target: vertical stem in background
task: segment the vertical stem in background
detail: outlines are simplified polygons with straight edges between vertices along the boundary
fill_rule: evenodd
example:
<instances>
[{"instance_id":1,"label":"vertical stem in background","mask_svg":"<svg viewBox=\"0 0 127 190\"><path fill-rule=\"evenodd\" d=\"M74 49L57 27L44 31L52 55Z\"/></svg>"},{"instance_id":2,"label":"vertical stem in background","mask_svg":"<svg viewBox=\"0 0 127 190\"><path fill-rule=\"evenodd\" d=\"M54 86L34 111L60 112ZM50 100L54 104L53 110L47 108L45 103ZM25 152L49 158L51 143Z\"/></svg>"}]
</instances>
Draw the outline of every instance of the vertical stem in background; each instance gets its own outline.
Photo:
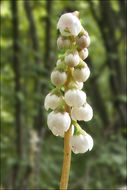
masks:
<instances>
[{"instance_id":1,"label":"vertical stem in background","mask_svg":"<svg viewBox=\"0 0 127 190\"><path fill-rule=\"evenodd\" d=\"M108 1L99 1L100 13L101 17L98 17L96 9L94 9L94 4L92 0L87 1L89 2L90 6L93 16L97 23L101 32L104 41L104 45L106 50L106 63L110 70L112 71L110 76L109 77L109 81L110 87L112 91L113 97L113 101L114 108L119 111L119 115L121 122L117 122L117 127L120 126L126 126L127 121L126 112L125 110L126 104L119 99L115 98L114 97L120 97L125 94L125 84L123 76L121 73L121 65L120 61L117 56L118 52L118 49L119 45L118 41L115 37L115 35L114 35L118 25L120 25L117 23L120 23L121 17L118 16L119 12L116 14L112 8L110 2ZM123 28L119 27L119 28L121 31L121 35L124 36L123 32ZM107 25L109 29L108 32L104 29L107 28ZM109 53L110 51L110 55L115 55L113 56L109 56ZM106 11L106 10L108 10L108 16ZM112 39L110 39L110 36L112 36ZM124 24L124 19L123 21L123 26ZM124 6L124 3L121 5ZM105 19L105 22L102 21Z\"/></svg>"},{"instance_id":2,"label":"vertical stem in background","mask_svg":"<svg viewBox=\"0 0 127 190\"><path fill-rule=\"evenodd\" d=\"M42 68L42 61L44 62L44 66L43 67L49 71L51 68L51 64L49 64L50 55L51 47L51 23L52 5L53 0L49 1L46 1L46 9L47 15L45 21L44 21L46 26L44 31L45 33L45 43L44 41L45 51L43 56L42 58L44 59L41 59L38 55L40 51L40 44L39 44L37 31L36 24L35 22L31 4L32 2L27 1L29 0L24 0L24 6L28 20L30 28L30 34L31 36L33 49L35 53L34 56L35 61L38 67ZM44 138L45 133L45 129L43 126L47 125L46 124L44 112L42 110L42 105L43 103L42 98L38 100L36 100L35 104L35 108L37 111L37 113L34 117L33 122L33 128L37 131L40 138L42 141ZM41 142L42 142L41 140L38 146L38 152L36 152L35 161L34 174L35 178L34 177L36 184L36 188L39 188L37 184L37 180L36 179L39 179L40 175L40 168L38 163L39 163L41 152L42 146ZM34 81L34 92L39 94L41 98L42 94L42 90L45 93L48 85L39 80L38 76ZM28 179L33 171L33 168L31 168L27 167L27 169L23 179L22 182L24 186L24 188L27 184ZM47 71L46 73L42 73L43 77L47 78ZM40 72L37 74L40 75Z\"/></svg>"},{"instance_id":3,"label":"vertical stem in background","mask_svg":"<svg viewBox=\"0 0 127 190\"><path fill-rule=\"evenodd\" d=\"M71 136L72 131L72 127L70 126L69 130L65 133L64 140L64 157L63 161L62 172L60 184L60 190L66 190L68 186L68 182L70 169L71 155L71 149L69 144ZM66 87L65 91L69 90L68 89L68 85L69 87L70 79L72 74L72 70L70 67L68 71L68 76L67 81L65 85L65 89ZM70 115L70 108L67 104L66 106L66 110Z\"/></svg>"},{"instance_id":4,"label":"vertical stem in background","mask_svg":"<svg viewBox=\"0 0 127 190\"><path fill-rule=\"evenodd\" d=\"M49 70L50 70L52 66L51 67L52 63L51 65L50 60L51 44L51 28L52 24L51 20L52 12L53 0L49 0L51 1L46 1L46 9L47 15L45 19L45 43L44 41L45 45L44 60L44 64L48 71Z\"/></svg>"},{"instance_id":5,"label":"vertical stem in background","mask_svg":"<svg viewBox=\"0 0 127 190\"><path fill-rule=\"evenodd\" d=\"M24 0L24 6L26 13L26 15L28 19L29 25L29 29L31 37L32 44L34 52L34 57L35 63L36 63L38 68L41 67L41 63L42 61L40 57L38 55L40 51L40 47L38 38L37 31L34 18L31 6L31 2L30 2L26 0ZM41 100L36 100L34 105L36 110L37 110L37 114L34 116L33 121L33 128L34 128L38 131L39 135L42 128L42 119L44 116L42 115L41 106L40 107L41 103ZM37 93L41 94L40 89L40 82L37 76L34 80L34 93ZM39 113L38 115L38 111L39 109ZM37 74L39 75L38 72Z\"/></svg>"},{"instance_id":6,"label":"vertical stem in background","mask_svg":"<svg viewBox=\"0 0 127 190\"><path fill-rule=\"evenodd\" d=\"M17 1L13 1L11 2L12 18L12 26L13 44L13 63L14 81L14 86L15 98L14 96L15 104L15 117L15 121L16 139L16 144L17 160L21 159L22 153L22 138L21 114L21 102L18 96L21 90L20 75L20 61L19 57L20 49L18 42L19 38L19 28L18 11L18 6ZM18 175L19 168L19 164L17 163L16 162L13 166L12 182L12 186L14 187L16 182L16 179Z\"/></svg>"}]
</instances>

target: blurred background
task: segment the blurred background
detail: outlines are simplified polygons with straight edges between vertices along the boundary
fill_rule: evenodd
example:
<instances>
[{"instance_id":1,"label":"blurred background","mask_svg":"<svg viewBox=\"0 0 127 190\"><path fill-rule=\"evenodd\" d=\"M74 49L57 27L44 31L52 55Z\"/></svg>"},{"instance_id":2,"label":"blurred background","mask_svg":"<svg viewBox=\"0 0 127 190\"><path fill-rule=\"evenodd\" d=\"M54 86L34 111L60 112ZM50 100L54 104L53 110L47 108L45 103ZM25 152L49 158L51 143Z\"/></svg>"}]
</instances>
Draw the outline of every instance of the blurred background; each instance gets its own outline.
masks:
<instances>
[{"instance_id":1,"label":"blurred background","mask_svg":"<svg viewBox=\"0 0 127 190\"><path fill-rule=\"evenodd\" d=\"M2 64L1 69L1 130L1 189L43 189L59 189L59 184L63 158L63 139L52 135L47 126L46 119L48 113L44 109L43 103L46 95L53 87L50 81L50 74L56 63L58 55L63 52L57 50L56 40L58 36L58 32L56 28L58 20L61 14L71 11L80 11L80 18L83 26L88 32L91 38L91 43L89 47L89 57L85 60L91 70L91 75L88 81L85 82L83 90L87 93L88 101L94 109L94 118L89 122L79 122L83 129L90 133L94 140L94 149L90 152L76 155L72 153L72 158L69 185L69 189L119 189L126 185L126 145L125 138L127 134L126 127L127 122L126 109L126 43L126 20L125 13L127 5L127 1L122 0L79 0L63 0L65 1L57 0L29 0L25 0L11 1L3 0L0 2L1 10L1 60Z\"/></svg>"}]
</instances>

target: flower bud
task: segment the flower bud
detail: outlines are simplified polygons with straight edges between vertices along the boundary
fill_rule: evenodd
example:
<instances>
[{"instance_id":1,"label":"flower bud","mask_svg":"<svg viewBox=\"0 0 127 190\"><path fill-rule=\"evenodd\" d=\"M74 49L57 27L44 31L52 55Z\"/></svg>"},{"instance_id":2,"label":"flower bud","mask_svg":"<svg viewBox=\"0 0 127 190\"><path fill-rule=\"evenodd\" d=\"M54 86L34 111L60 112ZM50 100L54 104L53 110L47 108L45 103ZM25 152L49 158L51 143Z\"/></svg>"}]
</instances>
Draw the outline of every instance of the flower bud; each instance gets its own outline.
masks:
<instances>
[{"instance_id":1,"label":"flower bud","mask_svg":"<svg viewBox=\"0 0 127 190\"><path fill-rule=\"evenodd\" d=\"M61 63L62 62L61 59L58 59L56 63L56 66L59 66Z\"/></svg>"},{"instance_id":2,"label":"flower bud","mask_svg":"<svg viewBox=\"0 0 127 190\"><path fill-rule=\"evenodd\" d=\"M89 49L85 48L83 49L79 52L80 59L81 58L83 60L87 58L88 56L88 50Z\"/></svg>"},{"instance_id":3,"label":"flower bud","mask_svg":"<svg viewBox=\"0 0 127 190\"><path fill-rule=\"evenodd\" d=\"M65 57L65 62L66 62L68 66L73 67L74 67L79 64L80 59L79 56L78 52L76 51L72 53L68 53Z\"/></svg>"},{"instance_id":4,"label":"flower bud","mask_svg":"<svg viewBox=\"0 0 127 190\"><path fill-rule=\"evenodd\" d=\"M83 90L75 89L70 90L72 89L68 90L65 94L65 102L70 106L77 106L75 107L82 106L86 101L86 96L85 92L81 91Z\"/></svg>"},{"instance_id":5,"label":"flower bud","mask_svg":"<svg viewBox=\"0 0 127 190\"><path fill-rule=\"evenodd\" d=\"M76 16L71 13L66 13L62 15L59 20L57 25L57 29L59 29L62 35L65 36L77 36L81 30L82 29L82 25L81 25L80 21L77 16Z\"/></svg>"},{"instance_id":6,"label":"flower bud","mask_svg":"<svg viewBox=\"0 0 127 190\"><path fill-rule=\"evenodd\" d=\"M52 94L51 93L47 94L46 98L45 96L44 106L47 111L49 108L55 110L53 109L57 109L56 108L60 103L62 100L62 96L57 96L56 94Z\"/></svg>"},{"instance_id":7,"label":"flower bud","mask_svg":"<svg viewBox=\"0 0 127 190\"><path fill-rule=\"evenodd\" d=\"M61 36L59 36L57 40L57 45L59 49L69 49L71 45L71 40L70 39L66 39Z\"/></svg>"},{"instance_id":8,"label":"flower bud","mask_svg":"<svg viewBox=\"0 0 127 190\"><path fill-rule=\"evenodd\" d=\"M73 12L72 13L72 14L78 17L79 17L80 12L79 11L75 11Z\"/></svg>"},{"instance_id":9,"label":"flower bud","mask_svg":"<svg viewBox=\"0 0 127 190\"><path fill-rule=\"evenodd\" d=\"M64 132L65 132L69 129L71 122L71 120L69 114L66 112L60 113L62 112L56 112L52 111L48 116L47 123L49 128L55 136L62 136L62 137L64 136Z\"/></svg>"},{"instance_id":10,"label":"flower bud","mask_svg":"<svg viewBox=\"0 0 127 190\"><path fill-rule=\"evenodd\" d=\"M76 87L81 90L83 87L83 82L77 82L76 80Z\"/></svg>"},{"instance_id":11,"label":"flower bud","mask_svg":"<svg viewBox=\"0 0 127 190\"><path fill-rule=\"evenodd\" d=\"M83 34L84 35L88 36L88 32L82 27L82 28L79 34L78 35L80 38Z\"/></svg>"},{"instance_id":12,"label":"flower bud","mask_svg":"<svg viewBox=\"0 0 127 190\"><path fill-rule=\"evenodd\" d=\"M90 151L93 147L93 141L92 137L88 134L86 132L86 135L79 134L81 135L76 135L72 136L70 140L70 144L72 151L76 154L80 153L84 153L89 150Z\"/></svg>"},{"instance_id":13,"label":"flower bud","mask_svg":"<svg viewBox=\"0 0 127 190\"><path fill-rule=\"evenodd\" d=\"M60 86L64 85L64 83L65 83L67 79L67 75L66 72L61 72L56 70L52 72L51 75L51 80L54 85L58 87L62 87Z\"/></svg>"},{"instance_id":14,"label":"flower bud","mask_svg":"<svg viewBox=\"0 0 127 190\"><path fill-rule=\"evenodd\" d=\"M79 107L73 107L71 111L71 116L73 120L79 120L80 121L81 120L88 121L92 119L93 115L93 110L91 106L87 103L83 106Z\"/></svg>"},{"instance_id":15,"label":"flower bud","mask_svg":"<svg viewBox=\"0 0 127 190\"><path fill-rule=\"evenodd\" d=\"M88 47L90 43L90 39L89 35L83 34L85 35L80 36L82 37L77 36L76 39L76 43L78 47L78 49L83 49Z\"/></svg>"},{"instance_id":16,"label":"flower bud","mask_svg":"<svg viewBox=\"0 0 127 190\"><path fill-rule=\"evenodd\" d=\"M79 69L81 68L75 68L73 72L74 79L79 82L84 82L89 78L90 74L90 70L88 66L84 66L86 67Z\"/></svg>"}]
</instances>

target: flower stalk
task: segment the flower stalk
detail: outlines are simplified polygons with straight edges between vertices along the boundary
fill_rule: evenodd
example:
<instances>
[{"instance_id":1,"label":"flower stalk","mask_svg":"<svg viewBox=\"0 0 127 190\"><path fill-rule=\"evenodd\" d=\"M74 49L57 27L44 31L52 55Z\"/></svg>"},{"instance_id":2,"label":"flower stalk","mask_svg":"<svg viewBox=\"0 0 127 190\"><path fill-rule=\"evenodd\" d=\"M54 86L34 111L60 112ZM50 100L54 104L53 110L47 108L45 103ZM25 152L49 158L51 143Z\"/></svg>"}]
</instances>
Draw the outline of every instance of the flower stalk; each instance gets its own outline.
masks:
<instances>
[{"instance_id":1,"label":"flower stalk","mask_svg":"<svg viewBox=\"0 0 127 190\"><path fill-rule=\"evenodd\" d=\"M64 156L62 169L62 173L60 183L60 190L66 190L68 186L68 182L70 169L71 157L71 149L70 144L69 144L72 132L72 128L70 127L68 131L65 133L64 140Z\"/></svg>"},{"instance_id":2,"label":"flower stalk","mask_svg":"<svg viewBox=\"0 0 127 190\"><path fill-rule=\"evenodd\" d=\"M71 157L71 148L69 142L70 144L70 140L72 132L72 127L70 126L69 130L65 133L64 140L64 156L63 160L62 173L60 183L60 190L66 190L68 186L68 182L70 169ZM72 70L73 69L69 68L67 77L67 81L65 85L65 91L67 91L70 83L70 81L72 74ZM71 110L69 106L66 103L65 107L66 111L70 114Z\"/></svg>"}]
</instances>

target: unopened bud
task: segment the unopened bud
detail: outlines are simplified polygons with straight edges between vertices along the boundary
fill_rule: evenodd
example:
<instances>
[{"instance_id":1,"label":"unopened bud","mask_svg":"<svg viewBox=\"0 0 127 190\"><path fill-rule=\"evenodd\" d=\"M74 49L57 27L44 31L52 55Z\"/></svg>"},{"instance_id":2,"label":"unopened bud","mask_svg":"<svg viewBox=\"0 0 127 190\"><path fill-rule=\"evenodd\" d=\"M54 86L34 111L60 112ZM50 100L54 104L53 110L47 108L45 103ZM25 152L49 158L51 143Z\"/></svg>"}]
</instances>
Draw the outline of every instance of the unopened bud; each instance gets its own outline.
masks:
<instances>
[{"instance_id":1,"label":"unopened bud","mask_svg":"<svg viewBox=\"0 0 127 190\"><path fill-rule=\"evenodd\" d=\"M83 82L77 82L76 80L76 87L81 90L83 87Z\"/></svg>"},{"instance_id":2,"label":"unopened bud","mask_svg":"<svg viewBox=\"0 0 127 190\"><path fill-rule=\"evenodd\" d=\"M77 68L74 69L73 74L75 80L79 82L84 82L89 78L90 74L90 70L88 66L86 65L85 67L80 69L79 67L79 69Z\"/></svg>"},{"instance_id":3,"label":"unopened bud","mask_svg":"<svg viewBox=\"0 0 127 190\"><path fill-rule=\"evenodd\" d=\"M60 65L61 61L62 63L61 59L58 59L56 63L56 66Z\"/></svg>"},{"instance_id":4,"label":"unopened bud","mask_svg":"<svg viewBox=\"0 0 127 190\"><path fill-rule=\"evenodd\" d=\"M90 43L90 39L89 35L83 34L85 35L80 36L82 37L77 36L76 39L76 43L78 47L78 49L83 49L88 47Z\"/></svg>"},{"instance_id":5,"label":"unopened bud","mask_svg":"<svg viewBox=\"0 0 127 190\"><path fill-rule=\"evenodd\" d=\"M57 45L59 49L69 49L71 45L71 41L68 37L68 39L66 39L61 36L59 36L57 40Z\"/></svg>"},{"instance_id":6,"label":"unopened bud","mask_svg":"<svg viewBox=\"0 0 127 190\"><path fill-rule=\"evenodd\" d=\"M79 64L80 59L79 56L78 52L76 51L72 53L68 53L65 57L65 62L66 62L68 66L73 67L74 67Z\"/></svg>"},{"instance_id":7,"label":"unopened bud","mask_svg":"<svg viewBox=\"0 0 127 190\"><path fill-rule=\"evenodd\" d=\"M51 74L51 80L54 85L58 87L62 87L60 86L64 85L64 83L65 83L67 79L67 75L66 72L62 72L55 70L57 71L53 71Z\"/></svg>"},{"instance_id":8,"label":"unopened bud","mask_svg":"<svg viewBox=\"0 0 127 190\"><path fill-rule=\"evenodd\" d=\"M86 48L82 49L80 52L79 50L79 55L82 60L86 59L88 56L88 50L89 49Z\"/></svg>"},{"instance_id":9,"label":"unopened bud","mask_svg":"<svg viewBox=\"0 0 127 190\"><path fill-rule=\"evenodd\" d=\"M79 34L78 35L80 38L83 34L84 35L88 36L88 32L82 27L82 28Z\"/></svg>"},{"instance_id":10,"label":"unopened bud","mask_svg":"<svg viewBox=\"0 0 127 190\"><path fill-rule=\"evenodd\" d=\"M80 12L78 11L74 11L72 14L78 17L79 17Z\"/></svg>"}]
</instances>

